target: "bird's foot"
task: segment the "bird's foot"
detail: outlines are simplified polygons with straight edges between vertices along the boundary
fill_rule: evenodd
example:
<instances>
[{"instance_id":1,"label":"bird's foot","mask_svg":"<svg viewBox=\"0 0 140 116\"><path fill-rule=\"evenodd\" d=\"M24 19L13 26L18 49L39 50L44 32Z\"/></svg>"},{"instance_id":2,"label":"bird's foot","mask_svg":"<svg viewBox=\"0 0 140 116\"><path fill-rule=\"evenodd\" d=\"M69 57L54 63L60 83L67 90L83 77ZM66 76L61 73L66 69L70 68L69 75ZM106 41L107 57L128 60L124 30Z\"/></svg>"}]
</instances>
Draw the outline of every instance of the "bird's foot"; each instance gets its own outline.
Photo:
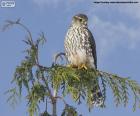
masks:
<instances>
[{"instance_id":1,"label":"bird's foot","mask_svg":"<svg viewBox=\"0 0 140 116\"><path fill-rule=\"evenodd\" d=\"M86 65L84 64L81 65L77 68L79 69L83 69L87 70L88 69Z\"/></svg>"}]
</instances>

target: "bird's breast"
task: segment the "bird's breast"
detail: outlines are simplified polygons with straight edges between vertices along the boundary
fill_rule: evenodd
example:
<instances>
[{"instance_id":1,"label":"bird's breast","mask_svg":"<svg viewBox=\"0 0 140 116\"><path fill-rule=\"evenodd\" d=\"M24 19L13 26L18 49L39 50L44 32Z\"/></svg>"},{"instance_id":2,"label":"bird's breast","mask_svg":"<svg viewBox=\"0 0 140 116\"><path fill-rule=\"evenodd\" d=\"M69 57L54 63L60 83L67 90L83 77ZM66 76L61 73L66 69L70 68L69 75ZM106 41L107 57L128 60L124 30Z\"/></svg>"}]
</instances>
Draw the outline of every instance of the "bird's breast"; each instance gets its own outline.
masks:
<instances>
[{"instance_id":1,"label":"bird's breast","mask_svg":"<svg viewBox=\"0 0 140 116\"><path fill-rule=\"evenodd\" d=\"M67 57L68 61L72 64L78 66L82 64L88 64L89 61L87 52L85 48L85 44L86 42L85 37L86 39L85 35L86 36L83 32L81 28L73 28L69 29L69 30L66 36L65 43L65 50Z\"/></svg>"},{"instance_id":2,"label":"bird's breast","mask_svg":"<svg viewBox=\"0 0 140 116\"><path fill-rule=\"evenodd\" d=\"M71 52L70 56L68 57L68 61L69 60L71 64L78 66L80 66L82 64L86 64L87 60L86 51L81 49L77 49L77 50Z\"/></svg>"}]
</instances>

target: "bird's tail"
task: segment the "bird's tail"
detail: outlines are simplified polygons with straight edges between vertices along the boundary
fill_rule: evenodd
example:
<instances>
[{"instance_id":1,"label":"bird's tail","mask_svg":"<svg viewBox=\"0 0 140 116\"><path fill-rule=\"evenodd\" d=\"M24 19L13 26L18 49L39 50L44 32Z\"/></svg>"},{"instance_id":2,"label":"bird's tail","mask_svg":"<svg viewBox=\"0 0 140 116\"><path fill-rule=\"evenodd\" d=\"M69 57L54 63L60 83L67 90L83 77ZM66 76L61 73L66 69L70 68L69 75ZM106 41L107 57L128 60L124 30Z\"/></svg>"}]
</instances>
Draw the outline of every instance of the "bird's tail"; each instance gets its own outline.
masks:
<instances>
[{"instance_id":1,"label":"bird's tail","mask_svg":"<svg viewBox=\"0 0 140 116\"><path fill-rule=\"evenodd\" d=\"M92 98L91 96L92 100L90 101L92 101L92 105L98 107L103 105L103 96L99 86L94 88L93 87L92 94Z\"/></svg>"}]
</instances>

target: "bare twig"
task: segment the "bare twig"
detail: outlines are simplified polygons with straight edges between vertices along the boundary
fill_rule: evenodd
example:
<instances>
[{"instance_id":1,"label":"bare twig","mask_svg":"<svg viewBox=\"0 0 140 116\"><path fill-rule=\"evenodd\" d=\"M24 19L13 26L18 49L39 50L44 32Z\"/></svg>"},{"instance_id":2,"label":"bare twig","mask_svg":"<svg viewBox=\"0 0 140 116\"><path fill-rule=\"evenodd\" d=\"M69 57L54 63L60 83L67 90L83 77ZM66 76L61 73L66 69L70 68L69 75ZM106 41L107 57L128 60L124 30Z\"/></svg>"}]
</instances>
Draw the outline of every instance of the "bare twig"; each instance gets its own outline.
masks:
<instances>
[{"instance_id":1,"label":"bare twig","mask_svg":"<svg viewBox=\"0 0 140 116\"><path fill-rule=\"evenodd\" d=\"M58 63L56 63L58 58L60 57L62 61L63 60L63 57L62 56L65 56L65 53L61 52L57 54L54 57L54 65ZM65 58L66 58L66 57Z\"/></svg>"},{"instance_id":2,"label":"bare twig","mask_svg":"<svg viewBox=\"0 0 140 116\"><path fill-rule=\"evenodd\" d=\"M54 97L57 99L61 99L66 106L67 104L63 97L59 96Z\"/></svg>"}]
</instances>

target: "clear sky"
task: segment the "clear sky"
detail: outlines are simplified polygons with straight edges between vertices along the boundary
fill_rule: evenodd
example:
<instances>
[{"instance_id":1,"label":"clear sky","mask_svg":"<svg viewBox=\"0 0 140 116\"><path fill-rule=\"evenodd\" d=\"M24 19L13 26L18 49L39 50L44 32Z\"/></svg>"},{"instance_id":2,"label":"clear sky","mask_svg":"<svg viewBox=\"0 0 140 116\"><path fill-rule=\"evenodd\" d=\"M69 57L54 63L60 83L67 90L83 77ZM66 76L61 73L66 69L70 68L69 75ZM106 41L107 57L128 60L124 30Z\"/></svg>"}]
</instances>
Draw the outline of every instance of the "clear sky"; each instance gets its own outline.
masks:
<instances>
[{"instance_id":1,"label":"clear sky","mask_svg":"<svg viewBox=\"0 0 140 116\"><path fill-rule=\"evenodd\" d=\"M46 45L41 48L40 56L40 60L43 65L50 65L54 54L64 50L64 46L63 48L65 34L71 22L72 16L78 13L84 13L88 15L89 19L89 27L93 34L97 45L98 68L105 71L115 73L125 77L130 77L140 83L140 32L140 3L136 4L94 4L93 1L95 0L16 0L16 8L0 8L0 29L4 23L6 19L15 20L20 17L22 22L23 23L28 26L32 33L34 38L37 38L40 32L44 32L47 39ZM28 116L26 105L27 103L23 96L22 101L21 101L14 110L9 106L6 102L7 97L3 93L14 85L9 84L12 79L14 71L16 67L24 57L24 55L22 52L26 46L22 41L26 34L22 28L15 27L5 32L0 32L0 116ZM112 95L110 91L108 91L106 105L107 103L107 108L103 109L95 108L90 114L85 104L79 106L78 111L85 116L125 116L140 116L140 109L137 109L134 113L132 110L132 105L133 99L130 99L128 107L124 108L120 105L117 109L113 103ZM67 103L73 104L69 99ZM59 104L58 107L62 107L62 104Z\"/></svg>"}]
</instances>

